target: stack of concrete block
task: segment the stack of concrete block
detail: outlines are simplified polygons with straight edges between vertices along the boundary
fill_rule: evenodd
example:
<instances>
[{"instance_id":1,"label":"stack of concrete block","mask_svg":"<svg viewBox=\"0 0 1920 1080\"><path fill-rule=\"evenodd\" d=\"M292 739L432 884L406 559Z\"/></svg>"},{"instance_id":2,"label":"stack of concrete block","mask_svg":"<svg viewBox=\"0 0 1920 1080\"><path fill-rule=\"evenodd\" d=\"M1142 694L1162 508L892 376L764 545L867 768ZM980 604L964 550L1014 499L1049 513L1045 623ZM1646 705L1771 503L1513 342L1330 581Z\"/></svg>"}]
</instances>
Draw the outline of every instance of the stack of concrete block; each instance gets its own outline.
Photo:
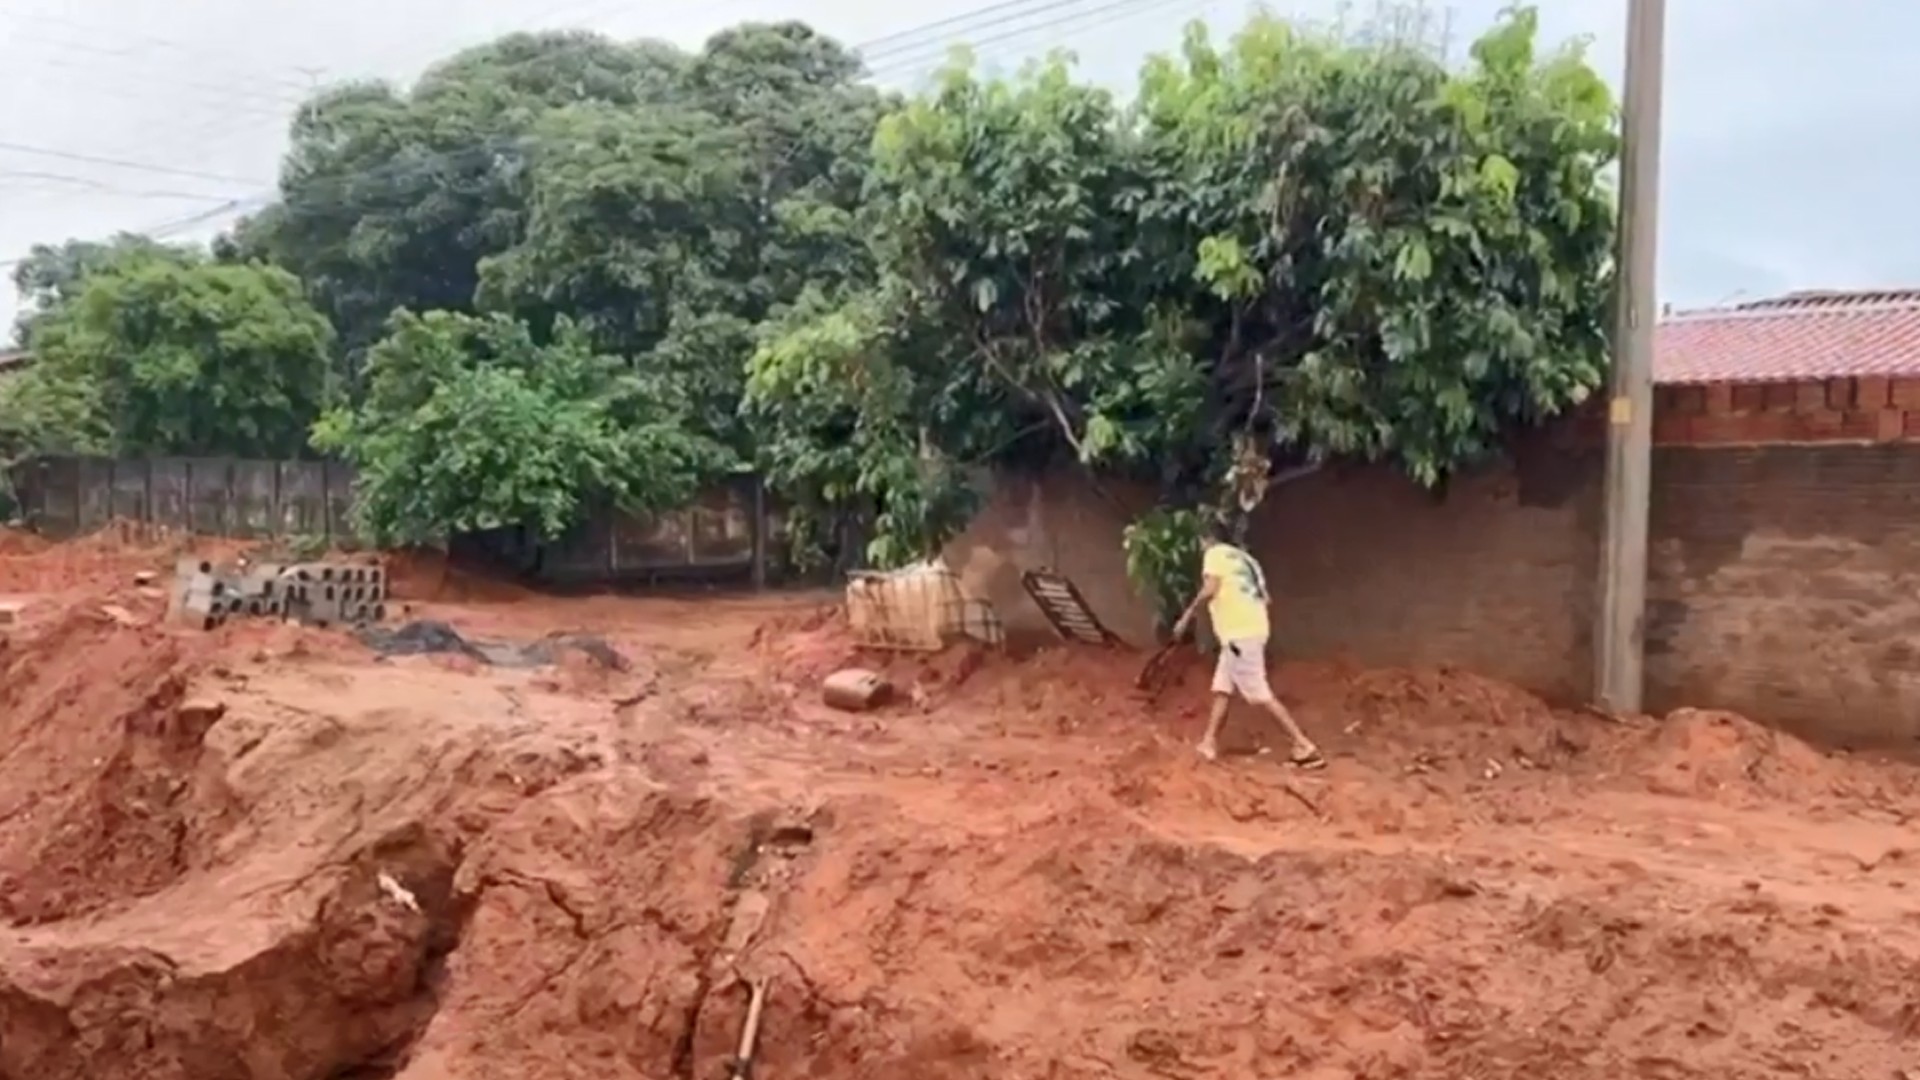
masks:
<instances>
[{"instance_id":1,"label":"stack of concrete block","mask_svg":"<svg viewBox=\"0 0 1920 1080\"><path fill-rule=\"evenodd\" d=\"M234 618L291 619L314 626L361 625L385 619L386 579L384 567L356 563L246 564L226 566L189 558L178 563L169 614L176 621L210 630Z\"/></svg>"},{"instance_id":2,"label":"stack of concrete block","mask_svg":"<svg viewBox=\"0 0 1920 1080\"><path fill-rule=\"evenodd\" d=\"M176 621L210 630L222 625L232 618L281 616L285 607L274 600L271 612L268 592L262 588L263 581L248 572L249 568L219 565L207 560L183 559L177 564L169 611L170 617Z\"/></svg>"},{"instance_id":3,"label":"stack of concrete block","mask_svg":"<svg viewBox=\"0 0 1920 1080\"><path fill-rule=\"evenodd\" d=\"M312 625L323 626L338 624L361 625L383 621L386 615L387 583L385 568L377 565L337 563L306 563L279 569L278 582L287 605L288 616Z\"/></svg>"}]
</instances>

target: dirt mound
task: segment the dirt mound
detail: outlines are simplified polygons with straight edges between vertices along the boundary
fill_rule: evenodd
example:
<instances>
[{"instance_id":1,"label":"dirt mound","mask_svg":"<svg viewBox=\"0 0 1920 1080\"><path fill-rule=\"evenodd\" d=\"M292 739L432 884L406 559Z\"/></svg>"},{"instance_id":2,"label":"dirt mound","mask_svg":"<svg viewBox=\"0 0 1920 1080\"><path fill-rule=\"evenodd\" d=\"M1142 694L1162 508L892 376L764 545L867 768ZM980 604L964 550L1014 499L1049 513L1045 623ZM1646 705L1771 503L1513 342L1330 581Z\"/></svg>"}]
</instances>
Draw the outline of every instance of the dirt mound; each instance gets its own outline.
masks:
<instances>
[{"instance_id":1,"label":"dirt mound","mask_svg":"<svg viewBox=\"0 0 1920 1080\"><path fill-rule=\"evenodd\" d=\"M1915 792L1913 771L1883 762L1864 762L1824 753L1794 736L1762 725L1735 713L1685 708L1673 711L1658 724L1654 738L1637 746L1630 768L1645 779L1648 789L1657 793L1725 800L1788 799L1810 806L1843 803L1884 803L1910 798Z\"/></svg>"},{"instance_id":2,"label":"dirt mound","mask_svg":"<svg viewBox=\"0 0 1920 1080\"><path fill-rule=\"evenodd\" d=\"M439 1014L414 1050L400 1077L511 1076L688 1076L704 1009L728 975L719 953L733 912L730 885L739 886L756 843L748 822L709 800L675 796L630 773L620 777L589 777L551 790L490 831L464 862L456 881L460 903L474 912L464 940L450 961ZM710 1022L711 1031L729 1042L735 1033Z\"/></svg>"},{"instance_id":3,"label":"dirt mound","mask_svg":"<svg viewBox=\"0 0 1920 1080\"><path fill-rule=\"evenodd\" d=\"M0 557L7 557L37 554L50 546L50 542L29 530L0 526Z\"/></svg>"},{"instance_id":4,"label":"dirt mound","mask_svg":"<svg viewBox=\"0 0 1920 1080\"><path fill-rule=\"evenodd\" d=\"M61 593L128 582L136 571L165 568L177 554L198 546L213 550L227 544L222 541L195 541L192 537L177 536L134 523L114 522L91 534L54 544L30 533L10 531L0 541L0 592Z\"/></svg>"},{"instance_id":5,"label":"dirt mound","mask_svg":"<svg viewBox=\"0 0 1920 1080\"><path fill-rule=\"evenodd\" d=\"M0 766L0 916L20 924L67 917L160 889L200 862L225 813L218 775L201 769L202 739L219 711L184 700L196 659L183 641L151 628L127 625L93 607L79 608L0 654L0 740L8 749Z\"/></svg>"},{"instance_id":6,"label":"dirt mound","mask_svg":"<svg viewBox=\"0 0 1920 1080\"><path fill-rule=\"evenodd\" d=\"M287 909L279 919L250 896L175 894L171 921L137 912L75 932L25 931L0 944L0 1074L66 1080L84 1077L132 1080L199 1080L203 1078L315 1078L347 1076L409 1040L433 1012L430 985L440 956L457 940L460 914L450 904L450 858L417 834L401 833L366 844L283 896Z\"/></svg>"},{"instance_id":7,"label":"dirt mound","mask_svg":"<svg viewBox=\"0 0 1920 1080\"><path fill-rule=\"evenodd\" d=\"M822 605L804 613L782 615L764 621L754 628L749 646L786 678L796 681L817 680L838 669L859 664L875 655L864 649L854 635L843 610L837 605Z\"/></svg>"},{"instance_id":8,"label":"dirt mound","mask_svg":"<svg viewBox=\"0 0 1920 1080\"><path fill-rule=\"evenodd\" d=\"M386 553L383 557L387 568L389 596L396 601L415 602L503 604L536 598L537 594L520 584L473 570L453 565L444 551L431 548L407 548Z\"/></svg>"},{"instance_id":9,"label":"dirt mound","mask_svg":"<svg viewBox=\"0 0 1920 1080\"><path fill-rule=\"evenodd\" d=\"M1894 1060L1911 1020L1914 956L1885 948L1825 953L1813 943L1814 917L1772 909L1776 940L1765 946L1736 908L1714 909L1710 893L1649 881L1601 895L1549 899L1504 884L1497 866L1431 853L1303 848L1258 852L1163 835L1094 806L1035 815L1019 825L983 807L975 821L908 825L885 800L829 802L786 828L637 784L586 778L529 806L487 838L458 879L476 914L449 966L444 1002L401 1076L705 1076L731 1053L752 981L771 985L757 1065L767 1075L851 1078L1021 1076L1498 1076L1739 1075L1745 1062L1818 1044L1829 1076L1869 1077ZM1828 1004L1778 1028L1780 985L1814 988ZM1675 909L1705 902L1698 920Z\"/></svg>"},{"instance_id":10,"label":"dirt mound","mask_svg":"<svg viewBox=\"0 0 1920 1080\"><path fill-rule=\"evenodd\" d=\"M1205 705L1206 661L1191 656L1159 698L1134 691L1138 654L1067 646L1019 659L967 647L932 656L858 656L836 619L811 613L724 645L669 657L620 634L629 617L657 641L692 609L664 603L653 616L586 604L554 626L511 628L550 654L547 668L379 655L341 634L238 626L202 635L103 614L97 601L49 620L0 652L0 1016L0 1076L270 1080L724 1076L753 984L769 987L757 1065L760 1075L866 1078L1470 1077L1886 1076L1920 1025L1920 932L1901 882L1912 802L1874 774L1729 717L1699 712L1641 727L1556 711L1514 688L1463 673L1288 664L1275 683L1337 754L1330 770L1305 777L1264 756L1203 763L1189 745ZM853 657L920 691L875 714L839 714L818 702L817 676ZM477 644L451 607L447 631Z\"/></svg>"}]
</instances>

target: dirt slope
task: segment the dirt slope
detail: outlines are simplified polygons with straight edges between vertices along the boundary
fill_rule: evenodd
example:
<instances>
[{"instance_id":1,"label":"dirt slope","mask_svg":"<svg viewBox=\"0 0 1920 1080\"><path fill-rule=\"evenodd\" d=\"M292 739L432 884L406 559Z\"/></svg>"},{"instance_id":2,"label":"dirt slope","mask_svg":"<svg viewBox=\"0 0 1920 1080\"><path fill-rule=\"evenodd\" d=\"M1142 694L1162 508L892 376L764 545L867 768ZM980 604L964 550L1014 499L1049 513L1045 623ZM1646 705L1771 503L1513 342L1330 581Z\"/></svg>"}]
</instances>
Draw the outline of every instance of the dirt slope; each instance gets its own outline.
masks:
<instances>
[{"instance_id":1,"label":"dirt slope","mask_svg":"<svg viewBox=\"0 0 1920 1080\"><path fill-rule=\"evenodd\" d=\"M1919 799L1913 769L1830 758L1723 713L1624 724L1551 710L1519 691L1465 674L1293 666L1277 679L1337 758L1325 775L1300 779L1257 753L1207 767L1190 752L1205 673L1195 665L1156 703L1129 693L1132 658L1064 649L1019 662L972 653L880 663L916 693L877 716L836 715L815 703L812 678L850 655L831 614L727 602L527 601L433 611L475 632L586 630L607 635L631 662L619 671L574 656L553 669L507 670L433 657L378 659L344 638L283 628L176 634L138 597L65 598L0 651L0 1076L12 1078L706 1078L723 1076L753 980L772 980L758 1077L1341 1078L1890 1077L1920 1035L1920 919L1910 885ZM1244 722L1235 734L1252 751L1264 732Z\"/></svg>"}]
</instances>

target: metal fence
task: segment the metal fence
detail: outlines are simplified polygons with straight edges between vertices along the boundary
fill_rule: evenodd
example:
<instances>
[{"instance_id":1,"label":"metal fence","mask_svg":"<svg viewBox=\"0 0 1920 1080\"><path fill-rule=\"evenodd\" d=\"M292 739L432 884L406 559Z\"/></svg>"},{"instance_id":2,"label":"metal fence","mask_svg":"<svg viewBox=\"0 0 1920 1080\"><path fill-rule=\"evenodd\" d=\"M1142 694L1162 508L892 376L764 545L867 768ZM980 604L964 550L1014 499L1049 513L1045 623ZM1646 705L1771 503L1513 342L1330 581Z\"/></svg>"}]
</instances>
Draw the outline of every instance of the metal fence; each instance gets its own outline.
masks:
<instances>
[{"instance_id":1,"label":"metal fence","mask_svg":"<svg viewBox=\"0 0 1920 1080\"><path fill-rule=\"evenodd\" d=\"M316 460L268 461L216 458L113 459L82 457L42 457L16 465L9 471L22 518L35 530L58 539L88 533L117 521L194 534L250 538L310 536L332 539L350 537L353 469L340 463Z\"/></svg>"},{"instance_id":2,"label":"metal fence","mask_svg":"<svg viewBox=\"0 0 1920 1080\"><path fill-rule=\"evenodd\" d=\"M528 578L558 585L627 581L716 581L743 580L765 586L771 573L768 540L780 527L779 511L770 506L758 477L744 475L710 490L683 509L657 514L631 514L603 505L586 514L581 523L556 540L543 541L525 528L501 528L455 536L449 552L458 559L488 562Z\"/></svg>"},{"instance_id":3,"label":"metal fence","mask_svg":"<svg viewBox=\"0 0 1920 1080\"><path fill-rule=\"evenodd\" d=\"M317 460L271 461L232 459L43 457L15 465L9 472L20 515L33 530L58 539L86 534L116 522L162 531L244 538L311 538L334 544L352 540L353 469L341 463ZM780 511L769 503L758 477L743 474L711 490L684 509L653 515L637 515L599 506L559 540L543 541L526 529L504 528L454 536L448 545L452 556L490 563L532 580L555 584L671 580L768 582L768 539L779 527Z\"/></svg>"}]
</instances>

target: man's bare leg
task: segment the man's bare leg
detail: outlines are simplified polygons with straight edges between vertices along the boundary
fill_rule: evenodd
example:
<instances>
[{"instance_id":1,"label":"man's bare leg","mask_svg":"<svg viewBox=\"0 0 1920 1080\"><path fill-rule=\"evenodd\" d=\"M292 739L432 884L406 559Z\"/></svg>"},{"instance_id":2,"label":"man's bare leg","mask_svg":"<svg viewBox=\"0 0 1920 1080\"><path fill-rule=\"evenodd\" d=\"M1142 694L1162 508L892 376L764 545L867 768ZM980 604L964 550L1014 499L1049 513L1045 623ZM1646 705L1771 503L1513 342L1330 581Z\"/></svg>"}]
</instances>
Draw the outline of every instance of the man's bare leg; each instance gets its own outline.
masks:
<instances>
[{"instance_id":1,"label":"man's bare leg","mask_svg":"<svg viewBox=\"0 0 1920 1080\"><path fill-rule=\"evenodd\" d=\"M1287 708L1275 697L1269 697L1260 703L1286 731L1293 744L1293 757L1296 762L1316 758L1320 755L1317 745L1308 737Z\"/></svg>"},{"instance_id":2,"label":"man's bare leg","mask_svg":"<svg viewBox=\"0 0 1920 1080\"><path fill-rule=\"evenodd\" d=\"M1217 740L1228 714L1232 696L1215 692L1212 697L1212 701L1207 728L1198 748L1202 757L1209 761L1216 760L1218 755Z\"/></svg>"}]
</instances>

